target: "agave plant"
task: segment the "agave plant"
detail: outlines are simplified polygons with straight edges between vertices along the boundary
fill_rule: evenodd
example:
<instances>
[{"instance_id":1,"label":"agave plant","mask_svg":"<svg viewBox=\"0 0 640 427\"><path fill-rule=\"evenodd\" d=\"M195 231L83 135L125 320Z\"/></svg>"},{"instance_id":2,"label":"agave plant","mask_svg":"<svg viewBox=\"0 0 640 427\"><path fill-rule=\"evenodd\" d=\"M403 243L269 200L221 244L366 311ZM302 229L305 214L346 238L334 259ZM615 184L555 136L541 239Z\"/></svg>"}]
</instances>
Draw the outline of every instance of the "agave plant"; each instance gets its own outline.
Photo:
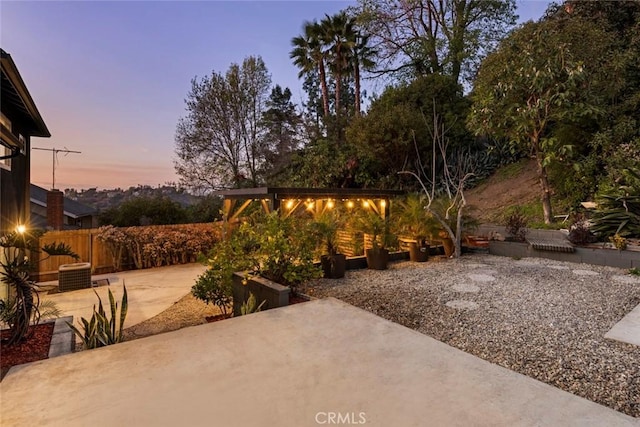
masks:
<instances>
[{"instance_id":1,"label":"agave plant","mask_svg":"<svg viewBox=\"0 0 640 427\"><path fill-rule=\"evenodd\" d=\"M8 285L11 299L3 302L3 310L7 317L6 322L9 326L10 331L9 338L5 341L9 346L20 342L29 337L30 325L37 325L41 317L39 296L37 292L38 286L36 282L31 279L29 273L33 267L28 255L42 251L49 256L67 255L77 260L79 256L73 252L69 246L62 243L58 244L53 243L46 245L40 249L37 244L38 233L28 235L23 233L13 232L0 236L0 246L3 252L0 264L0 280Z\"/></svg>"},{"instance_id":2,"label":"agave plant","mask_svg":"<svg viewBox=\"0 0 640 427\"><path fill-rule=\"evenodd\" d=\"M105 311L100 296L95 292L98 299L98 311L94 304L92 319L81 318L82 328L82 332L72 324L67 322L68 325L76 335L80 338L84 349L92 349L118 343L123 341L123 332L125 319L128 311L128 299L126 287L123 281L123 296L121 302L119 320L119 326L117 323L117 315L118 305L110 289L108 291L108 295L110 306L110 319Z\"/></svg>"},{"instance_id":3,"label":"agave plant","mask_svg":"<svg viewBox=\"0 0 640 427\"><path fill-rule=\"evenodd\" d=\"M267 300L264 300L258 305L254 294L250 292L248 300L242 304L240 310L241 315L245 315L261 311Z\"/></svg>"},{"instance_id":4,"label":"agave plant","mask_svg":"<svg viewBox=\"0 0 640 427\"><path fill-rule=\"evenodd\" d=\"M598 199L598 209L594 215L591 231L602 237L610 237L616 235L628 238L631 237L640 237L640 173L629 169L623 171L623 176L625 184L620 185L617 190L608 194L601 195Z\"/></svg>"}]
</instances>

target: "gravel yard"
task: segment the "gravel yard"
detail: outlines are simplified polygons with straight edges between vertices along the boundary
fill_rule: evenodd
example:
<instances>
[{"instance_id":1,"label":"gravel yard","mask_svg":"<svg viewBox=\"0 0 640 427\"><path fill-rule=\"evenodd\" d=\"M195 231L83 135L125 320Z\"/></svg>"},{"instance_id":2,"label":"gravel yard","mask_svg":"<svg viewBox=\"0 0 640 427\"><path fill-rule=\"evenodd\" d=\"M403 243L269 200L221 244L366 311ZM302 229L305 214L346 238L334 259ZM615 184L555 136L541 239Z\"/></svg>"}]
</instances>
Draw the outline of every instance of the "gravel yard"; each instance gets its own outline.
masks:
<instances>
[{"instance_id":1,"label":"gravel yard","mask_svg":"<svg viewBox=\"0 0 640 427\"><path fill-rule=\"evenodd\" d=\"M387 271L360 270L349 271L343 280L320 279L309 283L299 290L315 297L332 296L430 336L466 352L635 417L640 417L640 347L603 338L611 327L640 303L640 277L630 275L624 270L614 268L530 258L519 260L482 254L472 254L457 260L434 258L423 264L404 262L391 264Z\"/></svg>"}]
</instances>

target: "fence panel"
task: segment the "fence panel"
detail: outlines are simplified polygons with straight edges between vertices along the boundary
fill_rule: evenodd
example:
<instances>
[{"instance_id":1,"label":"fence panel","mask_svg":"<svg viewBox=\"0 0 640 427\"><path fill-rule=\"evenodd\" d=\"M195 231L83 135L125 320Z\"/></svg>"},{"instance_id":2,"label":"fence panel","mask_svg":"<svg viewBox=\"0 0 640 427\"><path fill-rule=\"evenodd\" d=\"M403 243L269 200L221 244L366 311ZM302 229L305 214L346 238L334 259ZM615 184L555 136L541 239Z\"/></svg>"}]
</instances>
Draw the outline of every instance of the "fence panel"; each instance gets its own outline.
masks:
<instances>
[{"instance_id":1,"label":"fence panel","mask_svg":"<svg viewBox=\"0 0 640 427\"><path fill-rule=\"evenodd\" d=\"M55 244L64 243L70 246L71 248L80 258L76 261L72 258L67 256L54 256L50 257L42 251L39 255L38 272L32 275L38 281L42 281L57 280L58 270L60 265L76 262L89 262L92 266L92 273L96 274L105 273L113 271L113 264L108 249L105 244L97 239L98 229L83 229L79 230L50 231L41 236L39 243L40 247L48 244L57 243Z\"/></svg>"}]
</instances>

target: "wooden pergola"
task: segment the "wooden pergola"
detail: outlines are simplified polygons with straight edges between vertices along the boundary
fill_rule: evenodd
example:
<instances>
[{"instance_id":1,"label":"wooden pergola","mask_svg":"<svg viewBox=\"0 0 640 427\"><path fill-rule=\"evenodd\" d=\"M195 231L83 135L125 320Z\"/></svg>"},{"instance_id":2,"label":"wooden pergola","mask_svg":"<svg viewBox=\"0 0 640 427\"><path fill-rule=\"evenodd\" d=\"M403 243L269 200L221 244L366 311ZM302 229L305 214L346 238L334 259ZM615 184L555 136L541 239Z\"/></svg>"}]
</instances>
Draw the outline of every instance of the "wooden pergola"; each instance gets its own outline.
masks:
<instances>
[{"instance_id":1,"label":"wooden pergola","mask_svg":"<svg viewBox=\"0 0 640 427\"><path fill-rule=\"evenodd\" d=\"M340 203L344 203L347 208L352 208L358 203L367 208L371 209L382 217L387 218L389 214L390 199L405 194L403 190L357 189L335 188L294 188L271 187L224 190L215 193L224 197L223 208L223 218L225 222L235 221L248 206L255 202L260 203L264 211L268 213L279 210L282 215L288 216L299 210L304 209L315 214L319 214L336 206Z\"/></svg>"}]
</instances>

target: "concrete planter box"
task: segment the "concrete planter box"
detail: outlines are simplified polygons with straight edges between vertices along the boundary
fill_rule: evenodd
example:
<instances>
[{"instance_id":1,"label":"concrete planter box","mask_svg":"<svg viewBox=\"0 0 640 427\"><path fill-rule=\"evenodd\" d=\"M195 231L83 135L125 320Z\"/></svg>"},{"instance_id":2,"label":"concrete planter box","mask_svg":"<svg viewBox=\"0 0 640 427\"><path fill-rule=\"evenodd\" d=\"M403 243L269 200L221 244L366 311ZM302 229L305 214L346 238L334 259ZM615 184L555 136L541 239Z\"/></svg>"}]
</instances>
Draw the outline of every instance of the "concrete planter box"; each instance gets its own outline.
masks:
<instances>
[{"instance_id":1,"label":"concrete planter box","mask_svg":"<svg viewBox=\"0 0 640 427\"><path fill-rule=\"evenodd\" d=\"M489 241L489 253L493 255L513 257L514 258L535 257L569 262L590 264L607 266L626 269L635 268L640 268L640 252L636 251L621 251L613 249L584 247L575 247L574 253L568 253L536 250L527 243L518 242L496 241Z\"/></svg>"},{"instance_id":2,"label":"concrete planter box","mask_svg":"<svg viewBox=\"0 0 640 427\"><path fill-rule=\"evenodd\" d=\"M258 305L263 301L267 301L261 309L264 310L281 307L289 305L290 288L259 276L247 278L246 286L243 282L246 276L241 271L233 274L233 312L234 316L241 316L241 305L249 298L250 293L254 294Z\"/></svg>"}]
</instances>

